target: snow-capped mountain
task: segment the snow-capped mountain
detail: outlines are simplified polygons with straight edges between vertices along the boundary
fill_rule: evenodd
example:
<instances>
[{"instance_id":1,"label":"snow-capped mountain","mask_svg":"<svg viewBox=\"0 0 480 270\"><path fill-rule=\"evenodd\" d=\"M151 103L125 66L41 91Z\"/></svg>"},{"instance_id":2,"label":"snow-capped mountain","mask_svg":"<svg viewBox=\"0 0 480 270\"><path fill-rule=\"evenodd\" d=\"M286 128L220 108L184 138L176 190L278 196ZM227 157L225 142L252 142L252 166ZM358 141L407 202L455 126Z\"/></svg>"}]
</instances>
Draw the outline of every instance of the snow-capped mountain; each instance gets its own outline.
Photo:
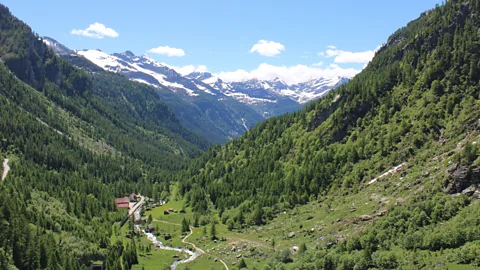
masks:
<instances>
[{"instance_id":1,"label":"snow-capped mountain","mask_svg":"<svg viewBox=\"0 0 480 270\"><path fill-rule=\"evenodd\" d=\"M76 54L76 51L71 49L70 49L62 44L51 38L47 37L43 37L43 42L49 47L54 50L54 52L60 55Z\"/></svg>"},{"instance_id":2,"label":"snow-capped mountain","mask_svg":"<svg viewBox=\"0 0 480 270\"><path fill-rule=\"evenodd\" d=\"M324 95L331 89L349 80L343 77L325 78L315 78L306 82L290 85L276 77L274 80L264 80L252 79L247 81L237 82L225 82L216 75L208 72L196 72L183 76L167 65L156 61L148 57L147 55L137 56L130 51L120 53L108 54L100 50L72 50L50 38L44 37L45 42L59 54L75 54L83 56L98 66L106 70L118 73L122 73L132 80L152 85L158 87L166 87L175 92L183 92L190 96L197 96L202 92L217 96L220 100L223 96L229 96L243 103L250 105L260 103L276 102L280 99L287 98L299 104L303 104L310 101L318 98Z\"/></svg>"},{"instance_id":3,"label":"snow-capped mountain","mask_svg":"<svg viewBox=\"0 0 480 270\"><path fill-rule=\"evenodd\" d=\"M272 80L263 80L253 79L241 82L237 82L225 83L217 76L207 72L195 72L186 76L196 81L200 81L210 86L216 90L243 102L251 104L258 102L274 102L280 97L286 97L291 99L297 103L302 104L318 98L326 94L329 90L338 86L348 81L348 79L343 77L323 78L317 78L301 83L289 85L280 79L276 78Z\"/></svg>"},{"instance_id":4,"label":"snow-capped mountain","mask_svg":"<svg viewBox=\"0 0 480 270\"><path fill-rule=\"evenodd\" d=\"M182 76L173 69L159 63L150 58L146 55L138 56L134 55L130 50L123 53L115 53L110 55L100 50L81 50L76 53L84 57L105 70L123 74L132 80L158 87L166 87L174 92L182 92L190 96L198 96L199 92L203 91L211 94L211 91L201 86L199 87L190 80Z\"/></svg>"},{"instance_id":5,"label":"snow-capped mountain","mask_svg":"<svg viewBox=\"0 0 480 270\"><path fill-rule=\"evenodd\" d=\"M172 95L176 95L175 100L182 99L189 102L202 110L210 119L213 108L221 111L215 112L217 119L223 117L223 125L236 127L223 134L229 138L237 136L247 128L254 125L261 119L297 110L305 103L323 96L331 89L349 80L341 77L329 78L313 78L309 81L290 85L278 78L271 80L264 80L254 79L237 82L225 82L215 74L207 72L194 72L184 76L167 64L158 62L145 55L138 56L130 51L109 54L100 50L72 50L51 38L43 37L44 42L58 54L72 62L77 61L82 63L81 67L86 68L86 63L77 60L86 59L90 65L88 70L94 72L92 66L101 68L106 71L123 74L131 80L150 85L159 89L169 89L170 95L162 92L165 98L171 101ZM249 119L245 118L240 115L249 115ZM183 113L179 107L178 113ZM227 114L225 110L231 110ZM214 123L216 120L209 119ZM227 120L225 115L229 115Z\"/></svg>"}]
</instances>

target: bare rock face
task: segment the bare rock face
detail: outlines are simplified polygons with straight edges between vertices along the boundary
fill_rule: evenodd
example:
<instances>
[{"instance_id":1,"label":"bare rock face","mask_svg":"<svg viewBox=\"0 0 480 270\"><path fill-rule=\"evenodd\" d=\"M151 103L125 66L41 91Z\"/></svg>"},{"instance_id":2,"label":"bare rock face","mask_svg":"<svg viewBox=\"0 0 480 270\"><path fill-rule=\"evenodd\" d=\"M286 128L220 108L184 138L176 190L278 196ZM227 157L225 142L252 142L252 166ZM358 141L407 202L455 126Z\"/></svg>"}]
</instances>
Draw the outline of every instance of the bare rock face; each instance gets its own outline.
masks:
<instances>
[{"instance_id":1,"label":"bare rock face","mask_svg":"<svg viewBox=\"0 0 480 270\"><path fill-rule=\"evenodd\" d=\"M474 168L468 168L467 166L458 164L454 164L452 167L447 170L447 172L449 175L449 182L446 188L445 187L445 192L449 194L460 193L471 186L475 185L480 183L480 168L472 167ZM471 193L468 190L467 193Z\"/></svg>"},{"instance_id":2,"label":"bare rock face","mask_svg":"<svg viewBox=\"0 0 480 270\"><path fill-rule=\"evenodd\" d=\"M463 190L462 193L463 194L467 196L471 196L475 193L476 189L476 186L475 185L471 185L471 186Z\"/></svg>"}]
</instances>

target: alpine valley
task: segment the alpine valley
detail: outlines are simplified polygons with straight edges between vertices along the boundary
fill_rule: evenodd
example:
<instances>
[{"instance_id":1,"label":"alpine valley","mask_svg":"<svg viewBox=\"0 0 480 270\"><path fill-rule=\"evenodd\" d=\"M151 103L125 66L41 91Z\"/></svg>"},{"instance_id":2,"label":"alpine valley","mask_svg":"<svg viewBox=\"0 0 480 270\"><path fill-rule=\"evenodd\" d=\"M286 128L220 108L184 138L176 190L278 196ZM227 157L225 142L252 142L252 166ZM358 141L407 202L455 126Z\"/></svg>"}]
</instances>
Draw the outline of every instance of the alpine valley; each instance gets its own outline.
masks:
<instances>
[{"instance_id":1,"label":"alpine valley","mask_svg":"<svg viewBox=\"0 0 480 270\"><path fill-rule=\"evenodd\" d=\"M164 63L160 63L145 55L137 56L130 51L122 53L114 53L110 55L100 50L72 50L50 37L43 37L44 42L60 56L74 64L92 71L90 63L85 64L85 59L104 70L125 75L131 80L149 85L157 89L162 100L166 101L187 127L215 143L220 143L237 137L254 125L266 118L298 110L306 103L324 96L330 90L348 81L345 77L322 78L313 78L306 82L289 85L277 78L270 81L263 81L256 79L240 82L224 82L216 75L206 72L194 72L184 76L175 71L172 67Z\"/></svg>"},{"instance_id":2,"label":"alpine valley","mask_svg":"<svg viewBox=\"0 0 480 270\"><path fill-rule=\"evenodd\" d=\"M0 270L71 269L143 270L160 269L257 269L274 270L293 269L478 269L480 261L480 0L449 0L430 9L390 35L361 72L351 78L316 79L302 84L288 85L280 80L264 81L223 82L217 75L206 73L180 74L169 66L129 52L110 55L98 50L75 51L49 38L43 38L11 13L5 5L0 5L0 169ZM93 35L86 30L75 30L86 35Z\"/></svg>"}]
</instances>

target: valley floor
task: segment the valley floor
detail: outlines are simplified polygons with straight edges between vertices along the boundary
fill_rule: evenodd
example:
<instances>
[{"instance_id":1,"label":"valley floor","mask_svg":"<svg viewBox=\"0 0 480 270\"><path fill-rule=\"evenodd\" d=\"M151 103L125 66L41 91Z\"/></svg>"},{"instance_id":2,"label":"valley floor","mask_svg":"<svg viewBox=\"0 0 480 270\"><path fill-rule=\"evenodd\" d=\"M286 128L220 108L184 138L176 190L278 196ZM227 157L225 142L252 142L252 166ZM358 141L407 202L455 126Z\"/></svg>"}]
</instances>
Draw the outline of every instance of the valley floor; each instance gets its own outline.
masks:
<instances>
[{"instance_id":1,"label":"valley floor","mask_svg":"<svg viewBox=\"0 0 480 270\"><path fill-rule=\"evenodd\" d=\"M305 245L307 250L325 250L365 231L370 226L381 220L397 208L401 208L420 198L430 198L436 194L446 199L448 204L465 195L457 194L449 195L432 191L434 186L445 177L446 169L452 166L454 153L460 151L461 146L447 153L443 153L445 148L441 147L430 152L431 156L425 163L418 164L414 159L405 161L377 177L374 183L367 182L348 192L338 190L307 204L282 211L265 225L255 226L229 231L226 225L222 224L217 216L201 216L199 227L191 228L189 234L181 232L183 218L193 224L194 215L189 207L185 207L185 200L172 201L145 211L144 217L152 216L152 223L156 230L157 238L168 246L180 248L188 248L200 251L201 256L190 262L179 265L177 269L222 269L237 268L242 258L249 269L261 269L271 262L278 260L278 256L287 249L293 263L302 258L300 246ZM444 249L436 251L422 250L417 252L426 260L421 263L426 267L446 267L450 269L472 269L471 265L458 264L455 258L458 254L458 249ZM159 262L152 262L162 260L164 267L179 259L169 251L153 249L150 253L144 253L139 258L139 263L133 269L155 269ZM391 249L395 251L400 265L408 265L414 267L419 262L408 262L410 256L414 256L412 251L406 251L403 247L392 245ZM478 191L469 197L470 204L459 211L458 215L468 216L480 210ZM478 143L480 136L476 134L459 141L460 146L466 143ZM217 220L216 227L217 241L211 240L211 225L213 220ZM458 221L453 218L444 222L441 226L449 226ZM178 211L165 214L168 209L185 209L185 213ZM145 237L141 238L142 243L151 244ZM168 258L173 255L177 258Z\"/></svg>"}]
</instances>

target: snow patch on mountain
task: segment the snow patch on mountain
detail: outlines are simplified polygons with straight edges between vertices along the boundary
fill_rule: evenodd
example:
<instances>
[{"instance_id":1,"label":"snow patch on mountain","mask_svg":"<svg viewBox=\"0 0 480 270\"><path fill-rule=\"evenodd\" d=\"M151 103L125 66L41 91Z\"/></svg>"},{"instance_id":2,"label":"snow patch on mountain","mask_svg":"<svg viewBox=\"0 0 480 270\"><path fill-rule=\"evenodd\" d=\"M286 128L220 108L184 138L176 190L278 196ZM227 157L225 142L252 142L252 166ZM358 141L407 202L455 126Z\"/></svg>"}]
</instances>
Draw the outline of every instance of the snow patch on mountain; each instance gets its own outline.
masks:
<instances>
[{"instance_id":1,"label":"snow patch on mountain","mask_svg":"<svg viewBox=\"0 0 480 270\"><path fill-rule=\"evenodd\" d=\"M121 54L111 55L99 50L83 50L76 53L83 56L98 66L108 71L119 73L123 73L133 80L151 85L157 87L164 86L176 92L180 89L184 90L189 96L198 96L198 93L193 89L186 87L180 83L168 81L166 75L161 73L156 72L146 67L149 65L159 68L167 68L152 59L145 56L138 57L128 51ZM157 84L151 82L139 77L139 73L147 75L156 80Z\"/></svg>"},{"instance_id":2,"label":"snow patch on mountain","mask_svg":"<svg viewBox=\"0 0 480 270\"><path fill-rule=\"evenodd\" d=\"M47 37L42 37L43 42L49 47L56 53L60 55L65 55L74 54L77 52L74 50L72 50L68 48L54 39Z\"/></svg>"},{"instance_id":3,"label":"snow patch on mountain","mask_svg":"<svg viewBox=\"0 0 480 270\"><path fill-rule=\"evenodd\" d=\"M219 101L232 99L248 105L265 116L275 115L300 108L301 105L324 96L332 89L348 81L345 77L322 78L313 78L308 81L295 84L288 84L278 78L271 80L250 79L245 81L225 82L216 74L196 71L184 76L177 72L174 67L167 64L158 62L146 55L137 56L130 51L119 53L109 54L99 50L72 50L50 38L44 37L44 42L58 54L72 54L84 57L103 69L109 71L123 74L131 80L157 87L163 87L179 94L185 94L191 97L196 97L204 93L212 96Z\"/></svg>"}]
</instances>

